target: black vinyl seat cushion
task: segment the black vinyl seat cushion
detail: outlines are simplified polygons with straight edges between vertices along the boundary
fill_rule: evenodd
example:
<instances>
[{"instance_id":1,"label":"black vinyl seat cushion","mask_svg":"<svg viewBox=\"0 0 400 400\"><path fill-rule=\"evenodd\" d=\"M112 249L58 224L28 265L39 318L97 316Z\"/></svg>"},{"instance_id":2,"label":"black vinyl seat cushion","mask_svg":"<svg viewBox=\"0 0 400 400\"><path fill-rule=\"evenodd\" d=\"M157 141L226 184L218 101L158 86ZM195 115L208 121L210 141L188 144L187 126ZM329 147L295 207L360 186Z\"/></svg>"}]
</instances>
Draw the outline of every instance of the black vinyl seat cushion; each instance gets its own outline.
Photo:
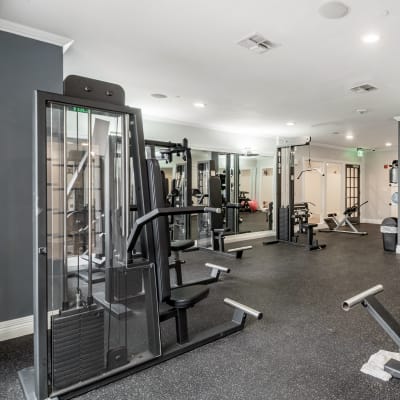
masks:
<instances>
[{"instance_id":1,"label":"black vinyl seat cushion","mask_svg":"<svg viewBox=\"0 0 400 400\"><path fill-rule=\"evenodd\" d=\"M185 250L194 246L195 242L192 240L173 240L175 241L171 241L170 246L171 250L174 251L181 251Z\"/></svg>"},{"instance_id":2,"label":"black vinyl seat cushion","mask_svg":"<svg viewBox=\"0 0 400 400\"><path fill-rule=\"evenodd\" d=\"M312 223L307 223L302 225L307 228L309 228L307 227L313 228L318 226L318 224Z\"/></svg>"},{"instance_id":3,"label":"black vinyl seat cushion","mask_svg":"<svg viewBox=\"0 0 400 400\"><path fill-rule=\"evenodd\" d=\"M203 285L192 285L194 286L180 287L171 290L171 294L170 298L166 301L169 305L175 308L188 308L193 306L200 301L207 297L209 293L209 288Z\"/></svg>"}]
</instances>

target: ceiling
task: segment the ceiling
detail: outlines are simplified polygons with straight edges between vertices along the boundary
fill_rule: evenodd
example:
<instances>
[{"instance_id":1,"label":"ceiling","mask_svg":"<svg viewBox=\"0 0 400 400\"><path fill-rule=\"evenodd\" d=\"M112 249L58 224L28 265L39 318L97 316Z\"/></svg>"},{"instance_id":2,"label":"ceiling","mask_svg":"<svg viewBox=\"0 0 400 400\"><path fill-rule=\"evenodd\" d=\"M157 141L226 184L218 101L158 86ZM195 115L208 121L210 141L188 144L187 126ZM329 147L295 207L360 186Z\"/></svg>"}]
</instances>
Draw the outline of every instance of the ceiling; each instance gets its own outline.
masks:
<instances>
[{"instance_id":1,"label":"ceiling","mask_svg":"<svg viewBox=\"0 0 400 400\"><path fill-rule=\"evenodd\" d=\"M170 120L249 136L311 136L314 142L337 146L382 148L387 141L397 144L397 131L393 117L400 114L400 2L396 0L346 0L351 12L345 18L334 20L322 18L318 12L322 0L249 0L240 2L229 0L167 0L87 0L83 1L51 0L0 0L0 17L6 19L73 39L74 43L65 55L64 73L84 75L121 84L125 88L127 104L141 108L147 117ZM257 54L237 45L237 41L254 32L258 32L279 46L266 53ZM350 92L350 88L361 83L370 83L379 89L374 92L357 94ZM381 37L380 43L365 45L359 38L367 32L377 32ZM153 99L150 93L165 93L168 99ZM208 104L202 110L192 106L196 100ZM350 130L355 137L351 142L344 137ZM355 111L360 108L370 110L361 116ZM296 121L295 126L286 126L287 121Z\"/></svg>"}]
</instances>

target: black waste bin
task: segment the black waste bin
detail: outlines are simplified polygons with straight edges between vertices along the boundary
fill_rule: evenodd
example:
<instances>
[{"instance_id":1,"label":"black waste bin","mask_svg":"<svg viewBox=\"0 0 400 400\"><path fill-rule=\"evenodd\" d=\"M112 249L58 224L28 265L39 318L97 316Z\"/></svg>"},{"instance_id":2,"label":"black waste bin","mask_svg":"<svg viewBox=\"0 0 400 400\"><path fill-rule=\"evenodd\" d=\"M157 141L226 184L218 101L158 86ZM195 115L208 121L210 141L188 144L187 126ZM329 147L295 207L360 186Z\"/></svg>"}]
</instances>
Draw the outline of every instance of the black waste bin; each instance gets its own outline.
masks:
<instances>
[{"instance_id":1,"label":"black waste bin","mask_svg":"<svg viewBox=\"0 0 400 400\"><path fill-rule=\"evenodd\" d=\"M380 230L381 230L383 241L383 246L385 251L390 251L394 252L396 251L397 239L397 225L398 223L397 218L391 217L387 218L385 218L382 222Z\"/></svg>"}]
</instances>

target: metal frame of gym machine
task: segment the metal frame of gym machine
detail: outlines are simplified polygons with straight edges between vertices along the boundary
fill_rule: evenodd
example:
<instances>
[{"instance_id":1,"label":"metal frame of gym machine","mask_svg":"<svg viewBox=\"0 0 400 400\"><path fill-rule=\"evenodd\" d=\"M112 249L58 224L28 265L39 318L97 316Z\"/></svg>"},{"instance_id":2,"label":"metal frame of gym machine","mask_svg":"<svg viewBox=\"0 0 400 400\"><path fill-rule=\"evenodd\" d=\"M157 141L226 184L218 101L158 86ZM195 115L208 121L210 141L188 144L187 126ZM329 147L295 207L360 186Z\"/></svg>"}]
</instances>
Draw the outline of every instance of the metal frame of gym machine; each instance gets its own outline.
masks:
<instances>
[{"instance_id":1,"label":"metal frame of gym machine","mask_svg":"<svg viewBox=\"0 0 400 400\"><path fill-rule=\"evenodd\" d=\"M294 232L295 222L294 210L295 208L294 196L295 184L295 152L297 147L310 146L311 141L311 137L305 137L305 143L278 145L276 152L276 201L274 206L275 212L274 218L276 222L276 239L263 242L264 246L279 243L285 243L298 246L304 246L297 241L298 237ZM307 227L308 245L305 246L310 250L324 249L327 245L321 245L316 241L313 240L313 230L311 226ZM288 181L288 203L286 207L282 207L282 182L284 173L286 173L286 177ZM283 153L285 150L288 154L286 166L283 163Z\"/></svg>"},{"instance_id":2,"label":"metal frame of gym machine","mask_svg":"<svg viewBox=\"0 0 400 400\"><path fill-rule=\"evenodd\" d=\"M166 150L161 152L167 156L167 161L171 162L174 154L178 155L182 155L182 159L186 162L184 166L185 170L185 183L183 193L183 204L178 205L181 207L185 207L192 206L192 160L191 149L189 146L188 139L184 138L181 143L168 142L155 140L145 139L145 146L151 148L151 155L154 159L156 156L155 151L155 147L159 147ZM191 215L178 215L174 218L178 220L181 218L183 219L185 232L183 238L181 237L176 238L173 230L172 235L173 239L184 239L189 240L191 235Z\"/></svg>"},{"instance_id":3,"label":"metal frame of gym machine","mask_svg":"<svg viewBox=\"0 0 400 400\"><path fill-rule=\"evenodd\" d=\"M375 296L384 290L383 286L379 284L346 300L342 304L342 309L345 311L349 311L359 304L361 304L371 316L400 349L400 324ZM394 378L400 378L400 361L391 358L384 366L384 370L391 374Z\"/></svg>"},{"instance_id":4,"label":"metal frame of gym machine","mask_svg":"<svg viewBox=\"0 0 400 400\"><path fill-rule=\"evenodd\" d=\"M203 286L192 287L174 290L170 289L167 250L169 240L165 216L219 211L205 207L161 208L156 204L163 204L161 174L157 160L146 160L143 135L141 111L124 105L124 92L120 86L71 75L64 83L64 95L37 91L35 101L34 163L33 168L34 272L33 277L34 295L33 299L34 319L34 367L18 371L26 399L43 400L49 398L68 399L152 366L243 329L248 314L260 320L262 313L229 299L223 301L234 309L232 321L208 329L188 338L186 308L191 307L208 295L208 289ZM138 271L142 284L138 302L141 312L117 315L102 304L95 304L95 297L89 288L91 281L91 263L88 264L88 292L84 303L70 303L74 299L69 292L66 304L62 299L64 282L55 273L68 280L68 265L63 262L69 253L66 247L65 225L59 225L49 232L48 215L53 215L53 203L48 203L48 193L59 192L60 203L55 205L64 211L56 214L65 219L69 203L65 198L68 177L65 175L67 138L67 113L72 107L74 112L87 113L88 140L87 147L89 183L87 196L89 233L91 229L91 191L97 190L98 181L90 179L91 156L97 157L91 146L96 128L91 125L92 115L95 119L105 115L117 115L122 125L117 133L106 129L103 137L109 142L110 171L104 185L113 185L108 191L104 189L106 204L103 212L106 246L106 282L99 285L106 285L116 268L121 274L122 286L128 286L128 271ZM176 331L178 343L166 349L161 346L159 322L172 317L176 319ZM104 321L105 315L116 326L111 345L104 340L107 329ZM58 186L46 184L52 181L52 162L56 161ZM145 341L138 344L141 352L133 351L132 335ZM59 116L57 127L53 127L53 107ZM117 211L113 207L117 191L120 195L117 205L123 205ZM58 251L53 255L53 241L57 239ZM53 136L56 154L60 157L53 160ZM170 308L162 312L158 308L168 304ZM135 205L130 204L130 194L134 195ZM64 235L52 236L64 228ZM111 239L115 232L119 234L118 238ZM125 340L125 349L118 345ZM126 306L127 299L122 299L121 303ZM108 336L112 325L109 321ZM94 256L89 252L89 261ZM137 215L135 221L131 211ZM118 167L112 170L112 163Z\"/></svg>"},{"instance_id":5,"label":"metal frame of gym machine","mask_svg":"<svg viewBox=\"0 0 400 400\"><path fill-rule=\"evenodd\" d=\"M199 217L198 224L198 232L199 236L197 244L200 250L216 252L218 254L239 259L242 258L244 251L251 250L253 246L243 246L236 248L225 250L225 229L222 215L208 215L204 214ZM216 160L214 159L198 162L198 188L202 195L206 195L202 200L212 207L222 207L222 203L221 182L220 178L217 174L218 169ZM235 154L234 159L235 166L234 170L237 171L234 175L235 182L234 195L236 195L236 189L238 188L239 164L239 156Z\"/></svg>"},{"instance_id":6,"label":"metal frame of gym machine","mask_svg":"<svg viewBox=\"0 0 400 400\"><path fill-rule=\"evenodd\" d=\"M226 228L230 230L230 234L240 234L240 215L239 211L240 205L238 204L239 192L240 170L240 155L236 153L225 153L226 160L225 165L225 222ZM219 168L219 165L217 165L217 172ZM233 179L233 187L231 184Z\"/></svg>"}]
</instances>

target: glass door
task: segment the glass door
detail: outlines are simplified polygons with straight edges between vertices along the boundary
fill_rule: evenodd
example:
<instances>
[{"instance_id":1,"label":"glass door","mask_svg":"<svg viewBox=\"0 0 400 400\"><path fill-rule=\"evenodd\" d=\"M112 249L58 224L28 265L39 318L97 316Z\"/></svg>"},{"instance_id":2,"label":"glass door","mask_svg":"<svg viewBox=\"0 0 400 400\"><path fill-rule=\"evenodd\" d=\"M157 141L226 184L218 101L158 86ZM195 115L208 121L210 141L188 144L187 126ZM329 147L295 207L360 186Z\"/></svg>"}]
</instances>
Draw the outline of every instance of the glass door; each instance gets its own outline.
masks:
<instances>
[{"instance_id":1,"label":"glass door","mask_svg":"<svg viewBox=\"0 0 400 400\"><path fill-rule=\"evenodd\" d=\"M346 164L346 172L345 201L345 208L351 207L355 205L360 205L360 165L354 165ZM360 223L360 213L358 208L349 219L353 223Z\"/></svg>"}]
</instances>

